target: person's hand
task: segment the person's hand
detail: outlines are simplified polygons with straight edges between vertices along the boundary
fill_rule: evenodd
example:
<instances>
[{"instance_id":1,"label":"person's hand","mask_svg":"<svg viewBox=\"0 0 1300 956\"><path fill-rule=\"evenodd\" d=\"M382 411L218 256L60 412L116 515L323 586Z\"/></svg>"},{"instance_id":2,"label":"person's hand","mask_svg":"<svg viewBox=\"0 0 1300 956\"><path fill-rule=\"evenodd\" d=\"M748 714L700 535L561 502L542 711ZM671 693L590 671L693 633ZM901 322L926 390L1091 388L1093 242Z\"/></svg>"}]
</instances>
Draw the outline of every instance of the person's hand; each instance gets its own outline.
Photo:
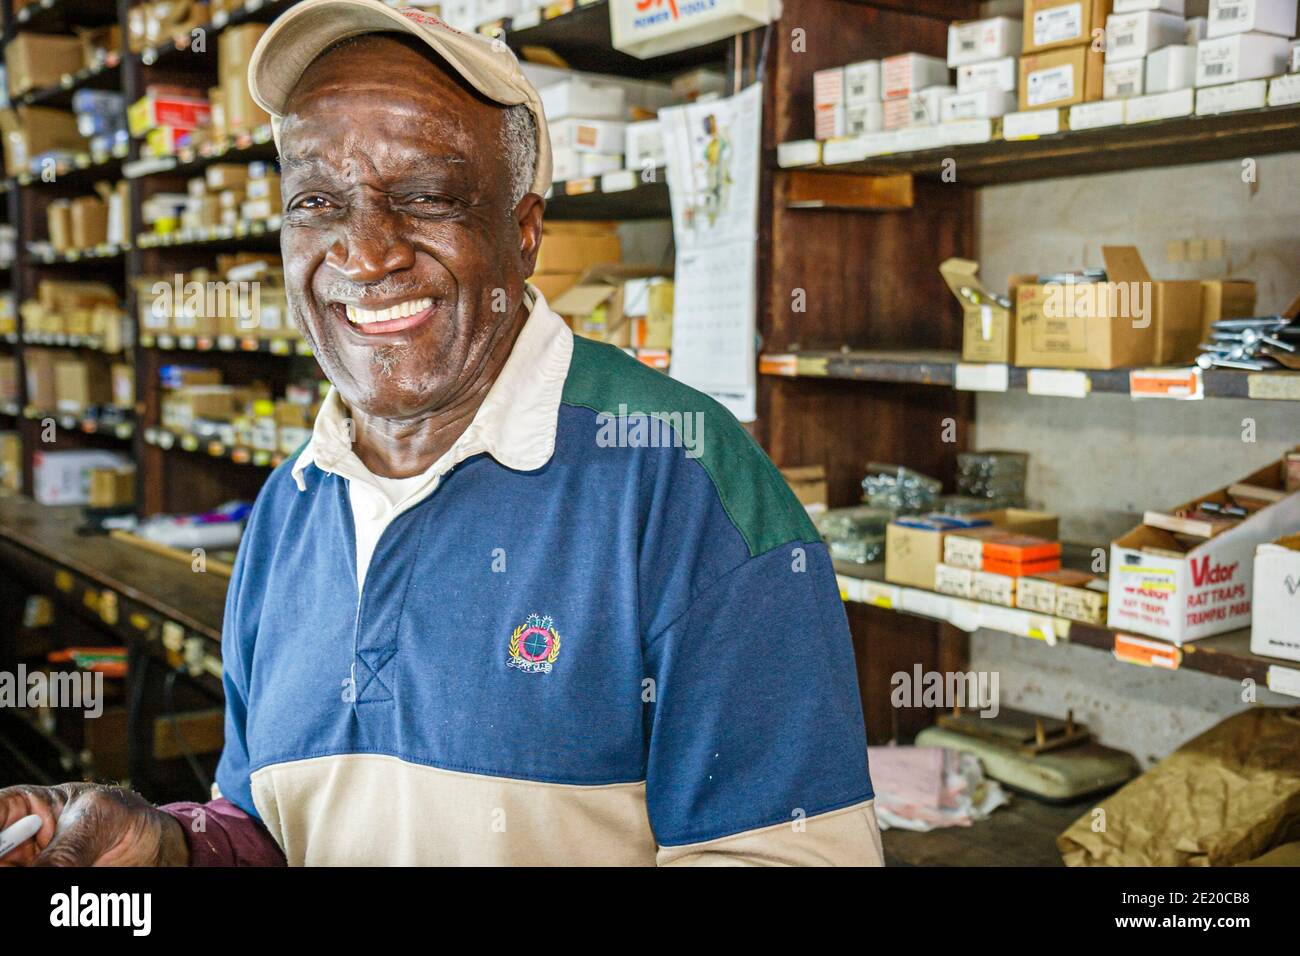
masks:
<instances>
[{"instance_id":1,"label":"person's hand","mask_svg":"<svg viewBox=\"0 0 1300 956\"><path fill-rule=\"evenodd\" d=\"M33 813L41 817L42 825L35 836L0 859L0 866L187 866L189 854L184 828L174 817L157 809L131 790L88 783L69 783L51 787L23 785L0 789L0 830Z\"/></svg>"}]
</instances>

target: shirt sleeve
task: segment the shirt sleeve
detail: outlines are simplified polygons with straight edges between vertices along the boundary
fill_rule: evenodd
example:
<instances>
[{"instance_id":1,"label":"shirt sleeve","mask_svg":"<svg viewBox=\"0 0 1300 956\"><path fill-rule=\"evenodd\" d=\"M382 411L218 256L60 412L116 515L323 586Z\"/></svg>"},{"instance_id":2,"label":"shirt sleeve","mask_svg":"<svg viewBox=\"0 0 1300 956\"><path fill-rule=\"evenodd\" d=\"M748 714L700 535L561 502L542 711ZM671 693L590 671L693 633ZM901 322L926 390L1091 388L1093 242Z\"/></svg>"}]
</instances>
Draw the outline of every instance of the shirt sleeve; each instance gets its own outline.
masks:
<instances>
[{"instance_id":1,"label":"shirt sleeve","mask_svg":"<svg viewBox=\"0 0 1300 956\"><path fill-rule=\"evenodd\" d=\"M748 560L700 593L677 619L647 641L645 650L652 700L647 703L647 805L662 864L880 865L880 841L872 804L864 724L847 621L827 550L822 543L790 542Z\"/></svg>"},{"instance_id":2,"label":"shirt sleeve","mask_svg":"<svg viewBox=\"0 0 1300 956\"><path fill-rule=\"evenodd\" d=\"M247 741L248 695L247 665L256 636L257 609L244 588L250 562L257 564L258 515L261 501L251 516L233 568L224 611L222 641L222 677L225 700L224 747L217 770L216 799L206 804L188 803L169 804L160 808L178 819L185 829L193 866L264 866L285 865L285 856L259 818L252 799ZM251 579L259 579L255 569Z\"/></svg>"},{"instance_id":3,"label":"shirt sleeve","mask_svg":"<svg viewBox=\"0 0 1300 956\"><path fill-rule=\"evenodd\" d=\"M286 862L282 851L262 824L225 799L219 798L207 803L181 802L165 805L159 808L177 819L184 828L190 855L190 866L284 866Z\"/></svg>"}]
</instances>

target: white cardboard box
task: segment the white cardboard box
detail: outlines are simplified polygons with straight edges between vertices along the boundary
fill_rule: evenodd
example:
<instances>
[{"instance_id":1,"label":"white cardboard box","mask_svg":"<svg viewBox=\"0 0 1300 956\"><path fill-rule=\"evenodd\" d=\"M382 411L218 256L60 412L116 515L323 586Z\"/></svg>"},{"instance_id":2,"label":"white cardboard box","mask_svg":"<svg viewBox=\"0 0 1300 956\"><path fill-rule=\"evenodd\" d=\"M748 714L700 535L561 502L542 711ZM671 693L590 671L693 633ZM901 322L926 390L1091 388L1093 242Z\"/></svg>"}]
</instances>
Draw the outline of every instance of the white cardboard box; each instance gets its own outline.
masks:
<instances>
[{"instance_id":1,"label":"white cardboard box","mask_svg":"<svg viewBox=\"0 0 1300 956\"><path fill-rule=\"evenodd\" d=\"M1060 111L1055 109L1008 112L1003 118L1003 139L1008 140L1022 139L1054 134L1061 131L1060 120Z\"/></svg>"},{"instance_id":2,"label":"white cardboard box","mask_svg":"<svg viewBox=\"0 0 1300 956\"><path fill-rule=\"evenodd\" d=\"M1194 110L1195 92L1191 87L1163 93L1140 96L1124 101L1126 106L1125 123L1130 125L1191 115Z\"/></svg>"},{"instance_id":3,"label":"white cardboard box","mask_svg":"<svg viewBox=\"0 0 1300 956\"><path fill-rule=\"evenodd\" d=\"M931 86L947 85L949 78L948 66L944 59L917 53L906 53L882 59L882 95L885 100L905 97Z\"/></svg>"},{"instance_id":4,"label":"white cardboard box","mask_svg":"<svg viewBox=\"0 0 1300 956\"><path fill-rule=\"evenodd\" d=\"M1162 46L1181 42L1185 32L1185 21L1180 15L1145 10L1144 12L1109 15L1106 24L1106 63L1143 57L1149 52Z\"/></svg>"},{"instance_id":5,"label":"white cardboard box","mask_svg":"<svg viewBox=\"0 0 1300 956\"><path fill-rule=\"evenodd\" d=\"M1202 41L1197 45L1196 86L1206 86L1274 76L1285 72L1290 53L1290 40L1261 33L1242 33Z\"/></svg>"},{"instance_id":6,"label":"white cardboard box","mask_svg":"<svg viewBox=\"0 0 1300 956\"><path fill-rule=\"evenodd\" d=\"M1139 525L1112 543L1111 554L1108 626L1114 629L1165 639L1177 644L1248 626L1251 621L1253 560L1256 547L1300 528L1300 492L1294 492L1183 554L1153 554L1140 550L1144 545L1172 552L1184 552L1171 533L1149 525ZM1283 462L1276 462L1243 479L1242 483L1277 489L1282 487ZM1201 498L1227 500L1227 486Z\"/></svg>"},{"instance_id":7,"label":"white cardboard box","mask_svg":"<svg viewBox=\"0 0 1300 956\"><path fill-rule=\"evenodd\" d=\"M1002 92L1012 92L1017 89L1018 73L1018 62L1016 57L1006 57L973 64L967 64L958 68L956 86L958 93L972 93L984 90L994 90Z\"/></svg>"},{"instance_id":8,"label":"white cardboard box","mask_svg":"<svg viewBox=\"0 0 1300 956\"><path fill-rule=\"evenodd\" d=\"M980 119L1000 117L1015 110L1018 101L1015 93L993 90L981 90L976 92L960 93L953 93L943 99L941 107L941 120L945 123L949 123L973 119Z\"/></svg>"},{"instance_id":9,"label":"white cardboard box","mask_svg":"<svg viewBox=\"0 0 1300 956\"><path fill-rule=\"evenodd\" d=\"M813 94L814 110L819 110L844 103L844 67L834 67L832 68L815 71L813 78Z\"/></svg>"},{"instance_id":10,"label":"white cardboard box","mask_svg":"<svg viewBox=\"0 0 1300 956\"><path fill-rule=\"evenodd\" d=\"M1300 534L1293 534L1269 543L1258 544L1255 552L1253 569L1254 601L1251 629L1251 650L1254 654L1300 661Z\"/></svg>"},{"instance_id":11,"label":"white cardboard box","mask_svg":"<svg viewBox=\"0 0 1300 956\"><path fill-rule=\"evenodd\" d=\"M1162 11L1181 15L1185 13L1185 0L1114 0L1113 7L1113 13L1127 13L1143 11Z\"/></svg>"},{"instance_id":12,"label":"white cardboard box","mask_svg":"<svg viewBox=\"0 0 1300 956\"><path fill-rule=\"evenodd\" d=\"M661 122L657 119L626 123L625 134L625 156L626 168L636 170L659 167L667 164Z\"/></svg>"},{"instance_id":13,"label":"white cardboard box","mask_svg":"<svg viewBox=\"0 0 1300 956\"><path fill-rule=\"evenodd\" d=\"M626 90L614 84L596 83L576 77L542 87L539 93L548 124L570 117L622 120L626 112Z\"/></svg>"},{"instance_id":14,"label":"white cardboard box","mask_svg":"<svg viewBox=\"0 0 1300 956\"><path fill-rule=\"evenodd\" d=\"M1121 99L1144 94L1145 60L1140 59L1123 60L1113 63L1107 60L1103 70L1103 98L1108 100L1113 99Z\"/></svg>"},{"instance_id":15,"label":"white cardboard box","mask_svg":"<svg viewBox=\"0 0 1300 956\"><path fill-rule=\"evenodd\" d=\"M818 106L814 110L814 137L818 140L826 140L846 135L847 124L846 107L842 103Z\"/></svg>"},{"instance_id":16,"label":"white cardboard box","mask_svg":"<svg viewBox=\"0 0 1300 956\"><path fill-rule=\"evenodd\" d=\"M843 97L845 104L852 106L882 100L881 65L880 60L869 60L846 65L843 69Z\"/></svg>"},{"instance_id":17,"label":"white cardboard box","mask_svg":"<svg viewBox=\"0 0 1300 956\"><path fill-rule=\"evenodd\" d=\"M910 121L907 126L935 126L941 121L943 100L957 92L954 86L930 86L908 97L910 108Z\"/></svg>"},{"instance_id":18,"label":"white cardboard box","mask_svg":"<svg viewBox=\"0 0 1300 956\"><path fill-rule=\"evenodd\" d=\"M1270 82L1268 106L1276 106L1292 105L1300 102L1300 73L1273 78Z\"/></svg>"},{"instance_id":19,"label":"white cardboard box","mask_svg":"<svg viewBox=\"0 0 1300 956\"><path fill-rule=\"evenodd\" d=\"M1194 46L1186 45L1170 45L1152 52L1146 59L1145 93L1149 94L1166 92L1193 86L1195 77L1196 50Z\"/></svg>"},{"instance_id":20,"label":"white cardboard box","mask_svg":"<svg viewBox=\"0 0 1300 956\"><path fill-rule=\"evenodd\" d=\"M1268 81L1263 79L1242 81L1234 84L1201 88L1197 92L1196 115L1212 115L1240 110L1262 108L1266 105Z\"/></svg>"},{"instance_id":21,"label":"white cardboard box","mask_svg":"<svg viewBox=\"0 0 1300 956\"><path fill-rule=\"evenodd\" d=\"M1189 18L1185 21L1185 32L1183 42L1189 45L1195 45L1207 37L1208 25L1208 21L1206 17L1195 17Z\"/></svg>"},{"instance_id":22,"label":"white cardboard box","mask_svg":"<svg viewBox=\"0 0 1300 956\"><path fill-rule=\"evenodd\" d=\"M951 23L948 32L947 66L954 67L1009 56L1015 56L1021 52L1023 37L1022 21L1003 16L986 19Z\"/></svg>"},{"instance_id":23,"label":"white cardboard box","mask_svg":"<svg viewBox=\"0 0 1300 956\"><path fill-rule=\"evenodd\" d=\"M877 100L846 105L845 114L846 135L852 136L883 130L883 103Z\"/></svg>"},{"instance_id":24,"label":"white cardboard box","mask_svg":"<svg viewBox=\"0 0 1300 956\"><path fill-rule=\"evenodd\" d=\"M1247 32L1261 32L1289 38L1295 36L1297 21L1297 6L1294 0L1209 0L1208 37L1213 38Z\"/></svg>"},{"instance_id":25,"label":"white cardboard box","mask_svg":"<svg viewBox=\"0 0 1300 956\"><path fill-rule=\"evenodd\" d=\"M1126 113L1124 100L1102 100L1071 106L1068 119L1070 130L1081 130L1099 128L1124 124Z\"/></svg>"},{"instance_id":26,"label":"white cardboard box","mask_svg":"<svg viewBox=\"0 0 1300 956\"><path fill-rule=\"evenodd\" d=\"M625 137L626 123L619 121L570 118L548 124L551 141L553 149L570 149L576 152L597 153L623 153L625 149Z\"/></svg>"}]
</instances>

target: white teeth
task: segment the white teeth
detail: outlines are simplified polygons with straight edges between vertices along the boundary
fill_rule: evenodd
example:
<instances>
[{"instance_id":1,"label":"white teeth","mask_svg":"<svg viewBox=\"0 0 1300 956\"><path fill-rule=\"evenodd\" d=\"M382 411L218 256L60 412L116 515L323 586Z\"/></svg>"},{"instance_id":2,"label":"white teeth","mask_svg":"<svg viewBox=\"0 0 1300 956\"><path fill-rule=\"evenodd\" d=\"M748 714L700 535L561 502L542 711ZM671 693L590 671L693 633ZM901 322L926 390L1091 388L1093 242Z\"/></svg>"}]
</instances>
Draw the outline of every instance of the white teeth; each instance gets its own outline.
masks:
<instances>
[{"instance_id":1,"label":"white teeth","mask_svg":"<svg viewBox=\"0 0 1300 956\"><path fill-rule=\"evenodd\" d=\"M424 311L433 305L433 298L425 297L405 301L384 309L370 310L353 305L347 305L345 309L347 318L353 323L362 325L386 321L393 319L412 316Z\"/></svg>"}]
</instances>

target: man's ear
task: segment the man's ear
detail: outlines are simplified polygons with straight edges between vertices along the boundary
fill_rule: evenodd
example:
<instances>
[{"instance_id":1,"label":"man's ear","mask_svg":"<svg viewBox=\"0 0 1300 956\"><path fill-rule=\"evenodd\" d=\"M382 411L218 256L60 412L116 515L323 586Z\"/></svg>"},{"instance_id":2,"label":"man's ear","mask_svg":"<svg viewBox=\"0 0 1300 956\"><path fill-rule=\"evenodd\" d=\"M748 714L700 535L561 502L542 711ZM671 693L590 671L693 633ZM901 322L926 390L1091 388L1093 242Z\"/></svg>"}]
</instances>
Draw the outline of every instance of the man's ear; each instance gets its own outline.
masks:
<instances>
[{"instance_id":1,"label":"man's ear","mask_svg":"<svg viewBox=\"0 0 1300 956\"><path fill-rule=\"evenodd\" d=\"M515 215L519 231L520 253L525 278L530 277L533 273L542 238L542 228L545 200L537 194L530 192L521 199L515 210Z\"/></svg>"}]
</instances>

